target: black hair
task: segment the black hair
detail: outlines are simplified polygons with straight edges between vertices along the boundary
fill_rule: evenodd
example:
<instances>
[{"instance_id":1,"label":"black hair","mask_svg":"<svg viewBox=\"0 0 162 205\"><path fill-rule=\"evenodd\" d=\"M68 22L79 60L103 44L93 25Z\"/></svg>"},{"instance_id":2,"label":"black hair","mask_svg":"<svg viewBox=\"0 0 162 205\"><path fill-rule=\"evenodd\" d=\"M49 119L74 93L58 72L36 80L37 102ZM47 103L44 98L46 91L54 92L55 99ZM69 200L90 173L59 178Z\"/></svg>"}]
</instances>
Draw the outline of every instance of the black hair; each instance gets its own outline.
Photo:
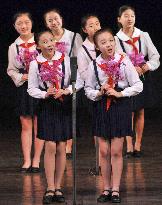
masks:
<instances>
[{"instance_id":1,"label":"black hair","mask_svg":"<svg viewBox=\"0 0 162 205\"><path fill-rule=\"evenodd\" d=\"M49 29L45 29L47 30L43 30L39 32L34 34L35 43L38 45L41 34L42 35L47 32L47 33L51 33L53 35L52 31Z\"/></svg>"},{"instance_id":2,"label":"black hair","mask_svg":"<svg viewBox=\"0 0 162 205\"><path fill-rule=\"evenodd\" d=\"M46 15L51 12L57 13L62 19L62 26L64 23L63 18L61 13L59 9L55 8L51 8L53 9L50 9L46 11L45 12L43 15L44 24L47 25L46 22Z\"/></svg>"},{"instance_id":3,"label":"black hair","mask_svg":"<svg viewBox=\"0 0 162 205\"><path fill-rule=\"evenodd\" d=\"M83 28L84 30L87 23L87 20L91 18L91 17L95 17L100 21L98 16L95 14L88 14L84 16L81 18L81 32L80 30L81 35L83 38L84 40L87 36L88 35L84 33Z\"/></svg>"},{"instance_id":4,"label":"black hair","mask_svg":"<svg viewBox=\"0 0 162 205\"><path fill-rule=\"evenodd\" d=\"M32 24L33 24L32 16L30 12L26 11L19 11L21 12L17 12L13 17L13 25L15 25L15 23L18 17L21 17L23 15L27 15L30 20L31 20Z\"/></svg>"},{"instance_id":5,"label":"black hair","mask_svg":"<svg viewBox=\"0 0 162 205\"><path fill-rule=\"evenodd\" d=\"M120 7L118 13L118 17L121 17L122 15L125 11L130 9L131 10L135 13L135 9L131 6L127 5L124 5ZM122 24L118 22L118 27L121 28L122 28Z\"/></svg>"},{"instance_id":6,"label":"black hair","mask_svg":"<svg viewBox=\"0 0 162 205\"><path fill-rule=\"evenodd\" d=\"M87 24L87 20L92 17L97 17L95 18L99 19L97 15L93 14L88 14L84 16L83 16L81 20L81 27L84 28L85 28L86 24Z\"/></svg>"},{"instance_id":7,"label":"black hair","mask_svg":"<svg viewBox=\"0 0 162 205\"><path fill-rule=\"evenodd\" d=\"M98 46L97 41L99 35L106 32L110 33L113 37L114 35L111 29L109 28L103 28L95 32L94 37L93 35L93 40L96 47Z\"/></svg>"}]
</instances>

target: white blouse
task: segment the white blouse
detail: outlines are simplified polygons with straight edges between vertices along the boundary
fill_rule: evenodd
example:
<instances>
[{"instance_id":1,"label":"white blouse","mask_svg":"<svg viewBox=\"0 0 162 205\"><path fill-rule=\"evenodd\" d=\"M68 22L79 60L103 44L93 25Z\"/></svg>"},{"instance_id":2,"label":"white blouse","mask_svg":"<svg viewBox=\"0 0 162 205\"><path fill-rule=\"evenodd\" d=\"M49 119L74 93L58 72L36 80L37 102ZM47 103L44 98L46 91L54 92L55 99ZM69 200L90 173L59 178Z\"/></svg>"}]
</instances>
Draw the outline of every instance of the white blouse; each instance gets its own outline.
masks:
<instances>
[{"instance_id":1,"label":"white blouse","mask_svg":"<svg viewBox=\"0 0 162 205\"><path fill-rule=\"evenodd\" d=\"M81 46L78 52L77 59L78 68L77 72L76 89L78 90L84 87L84 82L86 78L87 73L86 75L86 73L88 68L88 66L91 61L90 57L87 54L84 48ZM84 45L87 49L89 53L92 58L92 59L96 59L96 55L95 46L94 44L90 42L88 38L86 38L82 45Z\"/></svg>"},{"instance_id":2,"label":"white blouse","mask_svg":"<svg viewBox=\"0 0 162 205\"><path fill-rule=\"evenodd\" d=\"M27 92L33 97L38 98L42 98L44 99L47 92L45 91L43 91L39 88L41 87L45 89L43 82L40 76L38 66L38 62L42 63L48 60L42 56L44 55L40 54L39 54L36 59L37 60L32 61L30 64L28 79L28 88ZM71 94L72 92L72 87L70 84L71 73L70 64L70 58L66 55L64 59L65 68L64 85L65 90L66 88L70 90ZM52 60L56 60L60 59L62 55L61 53L56 51L54 56L53 57L51 61L48 61L49 65L52 64ZM46 81L47 87L51 86L51 83ZM62 64L58 67L60 67L62 71ZM61 87L61 77L59 83Z\"/></svg>"},{"instance_id":3,"label":"white blouse","mask_svg":"<svg viewBox=\"0 0 162 205\"><path fill-rule=\"evenodd\" d=\"M86 74L88 67L88 66L91 61L91 60L87 54L84 48L82 47L81 47L78 52L77 58L78 70L80 74L80 75L84 81L86 79L86 75L88 74ZM92 59L96 59L96 56L95 45L88 40L88 38L86 38L84 42L83 43L83 44L87 49L92 58Z\"/></svg>"},{"instance_id":4,"label":"white blouse","mask_svg":"<svg viewBox=\"0 0 162 205\"><path fill-rule=\"evenodd\" d=\"M63 42L67 43L67 47L66 54L69 55L71 47L72 41L74 34L75 33L66 29L64 29L64 33L63 35L59 41L59 42ZM83 42L81 35L78 33L76 33L74 44L71 55L70 57L77 56L79 48L80 48Z\"/></svg>"},{"instance_id":5,"label":"white blouse","mask_svg":"<svg viewBox=\"0 0 162 205\"><path fill-rule=\"evenodd\" d=\"M12 79L17 87L22 86L25 81L22 80L22 78L23 74L19 72L19 68L20 69L24 67L21 63L16 60L16 56L18 55L16 45L18 45L19 50L22 49L23 49L20 44L25 43L19 36L15 41L15 42L10 45L8 51L8 64L7 73ZM28 40L28 43L31 43L35 42L34 39L34 35L32 38ZM33 45L33 46L28 49L32 51L36 50L36 45Z\"/></svg>"},{"instance_id":6,"label":"white blouse","mask_svg":"<svg viewBox=\"0 0 162 205\"><path fill-rule=\"evenodd\" d=\"M150 37L148 33L146 32L144 32L137 28L134 28L134 32L132 38L141 36L140 37L141 43L141 53L145 56L149 55L148 56L148 59L147 64L149 67L150 71L154 71L155 70L159 67L160 63L159 59L160 57L160 56ZM127 53L127 54L132 52L132 46L125 42L128 40L130 40L130 36L129 38L122 30L119 30L115 37L116 43L116 51L119 52L123 52L122 48L119 41L120 38L123 42L124 47ZM139 51L139 41L136 41L135 45Z\"/></svg>"},{"instance_id":7,"label":"white blouse","mask_svg":"<svg viewBox=\"0 0 162 205\"><path fill-rule=\"evenodd\" d=\"M122 78L123 79L118 81L118 87L122 88L123 89L122 93L123 97L128 97L136 95L141 92L142 92L143 88L143 84L139 78L138 74L135 68L127 56L124 56L124 57L121 62L120 67L120 69ZM88 98L94 101L100 100L101 98L102 97L97 97L100 87L98 84L95 73L93 63L92 61L89 65L87 73L87 77L85 83L86 81L85 87L85 91ZM97 65L98 76L100 81L101 86L102 85L106 83L107 83L108 78L105 74L103 70ZM103 59L100 54L96 59L97 64L101 64L103 60ZM120 55L117 53L116 52L114 56L115 58L114 60L118 62L120 59L121 55Z\"/></svg>"}]
</instances>

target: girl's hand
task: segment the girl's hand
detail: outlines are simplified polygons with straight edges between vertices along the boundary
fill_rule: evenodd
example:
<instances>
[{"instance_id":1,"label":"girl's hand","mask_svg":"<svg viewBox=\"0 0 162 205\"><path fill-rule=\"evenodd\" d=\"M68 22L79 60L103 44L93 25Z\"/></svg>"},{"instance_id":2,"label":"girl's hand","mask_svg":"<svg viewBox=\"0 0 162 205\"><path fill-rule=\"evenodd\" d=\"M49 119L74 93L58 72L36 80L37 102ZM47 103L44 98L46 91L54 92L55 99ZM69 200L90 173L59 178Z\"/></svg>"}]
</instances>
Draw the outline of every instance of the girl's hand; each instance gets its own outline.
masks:
<instances>
[{"instance_id":1,"label":"girl's hand","mask_svg":"<svg viewBox=\"0 0 162 205\"><path fill-rule=\"evenodd\" d=\"M97 97L101 97L104 93L103 91L98 91L97 96Z\"/></svg>"},{"instance_id":2,"label":"girl's hand","mask_svg":"<svg viewBox=\"0 0 162 205\"><path fill-rule=\"evenodd\" d=\"M23 74L22 79L21 77L22 81L28 81L28 74Z\"/></svg>"},{"instance_id":3,"label":"girl's hand","mask_svg":"<svg viewBox=\"0 0 162 205\"><path fill-rule=\"evenodd\" d=\"M123 97L122 93L120 92L118 92L112 88L109 88L106 93L107 96L113 96L118 98Z\"/></svg>"},{"instance_id":4,"label":"girl's hand","mask_svg":"<svg viewBox=\"0 0 162 205\"><path fill-rule=\"evenodd\" d=\"M146 64L144 64L141 69L142 69L143 74L144 73L148 71L149 70L149 66Z\"/></svg>"},{"instance_id":5,"label":"girl's hand","mask_svg":"<svg viewBox=\"0 0 162 205\"><path fill-rule=\"evenodd\" d=\"M65 89L64 91L63 89L63 94L65 95L69 95L70 94L70 90L69 89Z\"/></svg>"},{"instance_id":6,"label":"girl's hand","mask_svg":"<svg viewBox=\"0 0 162 205\"><path fill-rule=\"evenodd\" d=\"M108 84L105 84L101 86L101 92L104 94L110 87Z\"/></svg>"},{"instance_id":7,"label":"girl's hand","mask_svg":"<svg viewBox=\"0 0 162 205\"><path fill-rule=\"evenodd\" d=\"M55 99L57 99L61 97L64 93L64 90L62 89L57 89L59 90L55 90L55 91L54 95L53 95Z\"/></svg>"},{"instance_id":8,"label":"girl's hand","mask_svg":"<svg viewBox=\"0 0 162 205\"><path fill-rule=\"evenodd\" d=\"M143 69L138 66L135 66L136 70L140 77L143 73Z\"/></svg>"},{"instance_id":9,"label":"girl's hand","mask_svg":"<svg viewBox=\"0 0 162 205\"><path fill-rule=\"evenodd\" d=\"M48 97L50 95L54 95L55 93L55 88L51 86L51 88L50 86L47 90Z\"/></svg>"}]
</instances>

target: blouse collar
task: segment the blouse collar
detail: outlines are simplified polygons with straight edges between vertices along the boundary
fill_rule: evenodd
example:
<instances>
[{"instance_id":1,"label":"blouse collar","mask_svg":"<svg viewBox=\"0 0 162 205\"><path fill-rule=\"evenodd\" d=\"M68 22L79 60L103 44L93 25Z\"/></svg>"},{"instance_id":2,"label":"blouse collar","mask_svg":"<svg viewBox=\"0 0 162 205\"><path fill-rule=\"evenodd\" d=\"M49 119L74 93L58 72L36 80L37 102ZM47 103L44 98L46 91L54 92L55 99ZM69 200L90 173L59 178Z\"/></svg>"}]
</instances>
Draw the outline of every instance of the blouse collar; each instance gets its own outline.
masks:
<instances>
[{"instance_id":1,"label":"blouse collar","mask_svg":"<svg viewBox=\"0 0 162 205\"><path fill-rule=\"evenodd\" d=\"M125 34L122 30L121 28L117 34L116 34L118 38L122 40L122 41L126 41L130 40L130 37ZM140 29L139 29L135 27L134 26L134 31L132 37L132 38L137 37L141 36L140 35L140 31L141 33Z\"/></svg>"}]
</instances>

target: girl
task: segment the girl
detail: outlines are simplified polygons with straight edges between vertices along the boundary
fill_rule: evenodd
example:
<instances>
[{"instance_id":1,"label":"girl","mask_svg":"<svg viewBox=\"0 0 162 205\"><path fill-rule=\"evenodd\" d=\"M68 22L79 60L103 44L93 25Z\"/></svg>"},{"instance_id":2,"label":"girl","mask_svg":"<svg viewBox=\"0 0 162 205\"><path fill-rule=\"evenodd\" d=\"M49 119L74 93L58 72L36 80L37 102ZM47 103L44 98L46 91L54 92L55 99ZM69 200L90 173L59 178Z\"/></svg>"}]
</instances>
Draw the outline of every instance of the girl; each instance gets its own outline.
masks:
<instances>
[{"instance_id":1,"label":"girl","mask_svg":"<svg viewBox=\"0 0 162 205\"><path fill-rule=\"evenodd\" d=\"M133 104L133 111L135 115L134 120L136 136L135 146L133 147L131 136L127 136L127 151L126 156L129 157L133 155L135 157L141 157L141 144L144 126L144 108L152 107L155 103L155 99L157 98L154 94L153 86L151 80L150 72L155 70L160 66L159 59L159 54L152 41L148 33L142 31L135 27L135 13L134 8L125 5L119 8L118 21L121 28L116 35L116 49L119 51L123 51L128 54L133 61L137 61L140 56L145 57L145 61L142 63L138 63L134 64L137 71L139 75L143 80L144 88L143 92L139 95L132 98Z\"/></svg>"},{"instance_id":2,"label":"girl","mask_svg":"<svg viewBox=\"0 0 162 205\"><path fill-rule=\"evenodd\" d=\"M100 50L101 54L97 57L95 61L91 62L88 68L85 89L87 97L93 101L94 101L93 108L93 134L98 137L100 153L100 160L102 177L103 181L104 189L103 193L98 197L97 202L105 202L111 199L113 203L120 203L119 189L122 170L123 165L122 154L124 136L132 134L131 121L131 107L129 97L137 94L142 91L142 84L134 67L128 58L115 52L115 42L114 38L110 29L101 29L94 34L94 41L96 48ZM112 181L112 187L110 186Z\"/></svg>"},{"instance_id":3,"label":"girl","mask_svg":"<svg viewBox=\"0 0 162 205\"><path fill-rule=\"evenodd\" d=\"M36 113L36 109L37 101L32 98L32 97L28 95L27 90L28 76L29 64L31 60L35 58L37 53L34 38L32 31L32 19L30 13L26 12L17 12L14 17L14 26L16 30L20 35L15 41L15 42L10 45L8 53L8 61L9 61L8 65L7 72L14 82L17 88L17 98L18 114L20 118L22 129L21 134L22 148L24 160L24 163L21 169L22 172L28 172L30 171L35 172L39 172L40 157L43 146L43 141L36 138L37 124ZM35 151L34 158L32 164L32 169L31 166L31 158L32 136L32 125L34 121L34 139Z\"/></svg>"},{"instance_id":4,"label":"girl","mask_svg":"<svg viewBox=\"0 0 162 205\"><path fill-rule=\"evenodd\" d=\"M84 33L87 36L81 47L78 52L77 59L78 68L76 86L78 100L78 107L81 109L84 105L86 101L85 96L84 88L84 84L85 78L86 80L88 66L91 61L95 59L96 59L96 52L94 43L93 39L94 33L100 29L101 29L100 22L97 16L92 14L87 14L89 15L84 16L81 21L81 26ZM80 118L78 118L78 123L80 128L82 121L81 123ZM91 171L93 174L96 169L92 168ZM90 110L92 110L90 107L89 105Z\"/></svg>"},{"instance_id":5,"label":"girl","mask_svg":"<svg viewBox=\"0 0 162 205\"><path fill-rule=\"evenodd\" d=\"M80 35L81 34L75 33L64 28L63 27L63 19L61 15L59 10L55 9L50 9L44 14L44 18L45 24L52 32L54 36L54 38L57 43L58 46L60 42L60 48L62 43L65 46L64 51L70 57L76 57L78 53L78 50L81 46L83 41ZM71 159L72 157L71 150L72 152L72 139L67 141L66 151L67 155L67 159Z\"/></svg>"},{"instance_id":6,"label":"girl","mask_svg":"<svg viewBox=\"0 0 162 205\"><path fill-rule=\"evenodd\" d=\"M64 172L66 160L66 154L65 149L66 141L72 134L72 130L71 123L72 125L71 112L71 105L65 96L69 96L72 92L72 87L69 83L71 74L70 69L70 64L69 57L59 52L55 51L55 46L54 37L51 31L44 31L39 33L36 40L38 49L40 49L42 53L37 56L36 60L31 62L30 67L29 74L28 91L31 96L37 98L41 99L40 101L38 113L38 135L37 135L39 139L45 140L45 150L44 161L45 171L47 182L47 190L44 195L43 199L43 203L51 203L54 201L61 202L65 201L61 187L61 180Z\"/></svg>"}]
</instances>

